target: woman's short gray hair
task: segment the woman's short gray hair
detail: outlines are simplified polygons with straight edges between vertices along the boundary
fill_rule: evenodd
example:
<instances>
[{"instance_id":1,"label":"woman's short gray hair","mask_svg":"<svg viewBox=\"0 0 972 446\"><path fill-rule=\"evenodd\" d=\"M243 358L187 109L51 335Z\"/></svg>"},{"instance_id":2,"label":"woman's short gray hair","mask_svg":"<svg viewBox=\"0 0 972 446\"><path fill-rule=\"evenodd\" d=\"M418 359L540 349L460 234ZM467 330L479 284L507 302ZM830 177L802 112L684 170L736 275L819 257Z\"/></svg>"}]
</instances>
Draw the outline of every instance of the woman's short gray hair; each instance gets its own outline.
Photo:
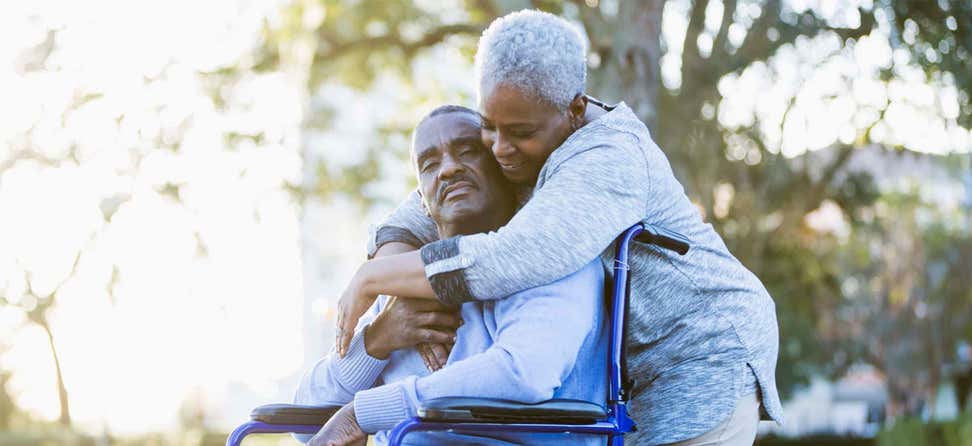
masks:
<instances>
[{"instance_id":1,"label":"woman's short gray hair","mask_svg":"<svg viewBox=\"0 0 972 446\"><path fill-rule=\"evenodd\" d=\"M584 92L586 77L586 64L587 42L579 28L566 20L549 13L533 10L520 10L494 20L481 36L475 58L476 73L478 78L480 104L500 84L509 84L561 110L565 110L576 95Z\"/></svg>"}]
</instances>

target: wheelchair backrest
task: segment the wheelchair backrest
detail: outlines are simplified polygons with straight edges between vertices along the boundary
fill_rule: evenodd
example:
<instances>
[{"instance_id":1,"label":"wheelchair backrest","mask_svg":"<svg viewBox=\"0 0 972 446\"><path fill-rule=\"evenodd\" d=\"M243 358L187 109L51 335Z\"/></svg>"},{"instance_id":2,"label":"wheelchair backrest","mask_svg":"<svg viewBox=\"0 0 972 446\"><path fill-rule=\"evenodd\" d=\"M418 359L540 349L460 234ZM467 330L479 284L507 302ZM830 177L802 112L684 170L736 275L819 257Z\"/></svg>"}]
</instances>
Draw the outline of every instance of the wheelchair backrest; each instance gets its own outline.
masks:
<instances>
[{"instance_id":1,"label":"wheelchair backrest","mask_svg":"<svg viewBox=\"0 0 972 446\"><path fill-rule=\"evenodd\" d=\"M633 381L629 379L627 371L624 345L625 335L625 321L627 314L627 303L630 292L630 270L628 264L631 242L635 240L644 243L656 245L683 255L689 251L690 243L684 236L640 221L629 228L616 239L614 256L612 289L608 301L610 311L609 366L609 384L608 403L627 402Z\"/></svg>"}]
</instances>

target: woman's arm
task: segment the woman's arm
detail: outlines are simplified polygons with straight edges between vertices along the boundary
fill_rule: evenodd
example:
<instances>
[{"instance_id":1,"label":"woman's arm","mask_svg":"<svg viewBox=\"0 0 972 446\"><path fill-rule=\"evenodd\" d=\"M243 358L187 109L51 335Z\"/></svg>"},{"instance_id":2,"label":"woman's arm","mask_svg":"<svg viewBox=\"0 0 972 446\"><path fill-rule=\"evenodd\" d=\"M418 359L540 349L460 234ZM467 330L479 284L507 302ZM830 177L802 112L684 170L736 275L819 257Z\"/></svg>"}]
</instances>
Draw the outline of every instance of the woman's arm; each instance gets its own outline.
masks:
<instances>
[{"instance_id":1,"label":"woman's arm","mask_svg":"<svg viewBox=\"0 0 972 446\"><path fill-rule=\"evenodd\" d=\"M339 300L338 311L336 349L342 357L347 354L354 332L345 327L357 325L357 320L373 303L378 295L405 296L424 299L434 299L435 295L424 272L424 264L421 259L419 251L410 251L399 254L377 257L362 264L358 269ZM397 248L390 246L389 250Z\"/></svg>"},{"instance_id":2,"label":"woman's arm","mask_svg":"<svg viewBox=\"0 0 972 446\"><path fill-rule=\"evenodd\" d=\"M611 130L596 134L602 145L585 149L551 165L552 158L544 169L548 170L533 196L506 226L494 232L455 237L425 245L421 250L427 276L438 299L448 305L458 305L466 301L499 299L519 291L548 283L573 272L600 255L623 230L642 220L646 216L650 184L647 161L634 135Z\"/></svg>"},{"instance_id":3,"label":"woman's arm","mask_svg":"<svg viewBox=\"0 0 972 446\"><path fill-rule=\"evenodd\" d=\"M388 254L384 247L391 243L408 245L415 249L438 239L438 232L433 220L428 215L417 191L412 191L403 202L374 229L371 239L369 240L368 253L369 258L377 257L383 253ZM399 250L392 250L392 253L399 253Z\"/></svg>"}]
</instances>

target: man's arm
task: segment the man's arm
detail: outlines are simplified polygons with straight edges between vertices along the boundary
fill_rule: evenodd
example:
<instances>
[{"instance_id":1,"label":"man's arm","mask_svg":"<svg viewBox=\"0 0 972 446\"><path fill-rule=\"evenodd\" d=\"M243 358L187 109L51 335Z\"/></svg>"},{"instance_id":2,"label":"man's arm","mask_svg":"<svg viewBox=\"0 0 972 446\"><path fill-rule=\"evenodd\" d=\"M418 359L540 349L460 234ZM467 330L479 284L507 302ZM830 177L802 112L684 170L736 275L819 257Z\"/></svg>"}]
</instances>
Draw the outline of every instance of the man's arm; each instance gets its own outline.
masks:
<instances>
[{"instance_id":1,"label":"man's arm","mask_svg":"<svg viewBox=\"0 0 972 446\"><path fill-rule=\"evenodd\" d=\"M387 363L387 359L379 359L369 355L365 347L365 328L372 323L384 307L387 298L381 295L360 320L356 328L347 354L343 358L333 349L302 376L294 400L295 404L318 405L343 405L353 400L355 392L372 387Z\"/></svg>"},{"instance_id":2,"label":"man's arm","mask_svg":"<svg viewBox=\"0 0 972 446\"><path fill-rule=\"evenodd\" d=\"M434 342L454 342L456 330L461 323L459 314L448 310L435 301L399 298L381 296L360 321L354 333L349 351L344 357L337 356L334 351L317 362L314 367L302 377L295 400L297 404L340 405L350 402L356 392L372 387L386 365L391 352L414 347L419 343Z\"/></svg>"},{"instance_id":3,"label":"man's arm","mask_svg":"<svg viewBox=\"0 0 972 446\"><path fill-rule=\"evenodd\" d=\"M413 416L422 401L443 396L462 396L496 398L532 403L550 399L572 370L578 354L589 332L594 329L601 312L603 293L603 270L598 262L593 262L580 271L554 283L522 292L496 304L494 310L497 326L496 342L486 351L449 365L434 374L420 378L412 378L359 392L354 401L356 419L367 433L390 429L409 416Z\"/></svg>"}]
</instances>

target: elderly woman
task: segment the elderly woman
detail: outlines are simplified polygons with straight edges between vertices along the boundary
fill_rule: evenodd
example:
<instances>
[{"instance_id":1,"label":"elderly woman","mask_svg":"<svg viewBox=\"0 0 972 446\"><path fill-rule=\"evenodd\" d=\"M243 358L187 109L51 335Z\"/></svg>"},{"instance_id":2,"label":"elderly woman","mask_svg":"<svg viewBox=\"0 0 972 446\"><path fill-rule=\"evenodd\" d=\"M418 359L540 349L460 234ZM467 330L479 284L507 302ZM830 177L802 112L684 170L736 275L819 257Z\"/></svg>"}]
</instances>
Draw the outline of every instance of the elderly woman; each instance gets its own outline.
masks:
<instances>
[{"instance_id":1,"label":"elderly woman","mask_svg":"<svg viewBox=\"0 0 972 446\"><path fill-rule=\"evenodd\" d=\"M340 300L338 350L344 352L355 323L379 294L434 298L452 307L471 300L493 300L564 277L599 256L610 268L612 240L626 228L642 220L678 232L690 238L693 247L685 257L637 243L630 256L631 286L627 347L629 374L635 381L629 407L638 425L633 444L727 445L752 444L761 414L779 422L783 417L774 379L779 337L774 303L757 277L734 258L712 226L705 223L674 176L665 155L653 141L647 128L624 103L610 107L585 96L586 46L584 37L567 21L538 11L520 11L495 20L482 35L476 57L480 109L486 126L483 134L506 177L524 188L524 201L512 221L496 232L439 239L415 192L377 229L372 259L361 266ZM422 249L405 253L405 245Z\"/></svg>"}]
</instances>

